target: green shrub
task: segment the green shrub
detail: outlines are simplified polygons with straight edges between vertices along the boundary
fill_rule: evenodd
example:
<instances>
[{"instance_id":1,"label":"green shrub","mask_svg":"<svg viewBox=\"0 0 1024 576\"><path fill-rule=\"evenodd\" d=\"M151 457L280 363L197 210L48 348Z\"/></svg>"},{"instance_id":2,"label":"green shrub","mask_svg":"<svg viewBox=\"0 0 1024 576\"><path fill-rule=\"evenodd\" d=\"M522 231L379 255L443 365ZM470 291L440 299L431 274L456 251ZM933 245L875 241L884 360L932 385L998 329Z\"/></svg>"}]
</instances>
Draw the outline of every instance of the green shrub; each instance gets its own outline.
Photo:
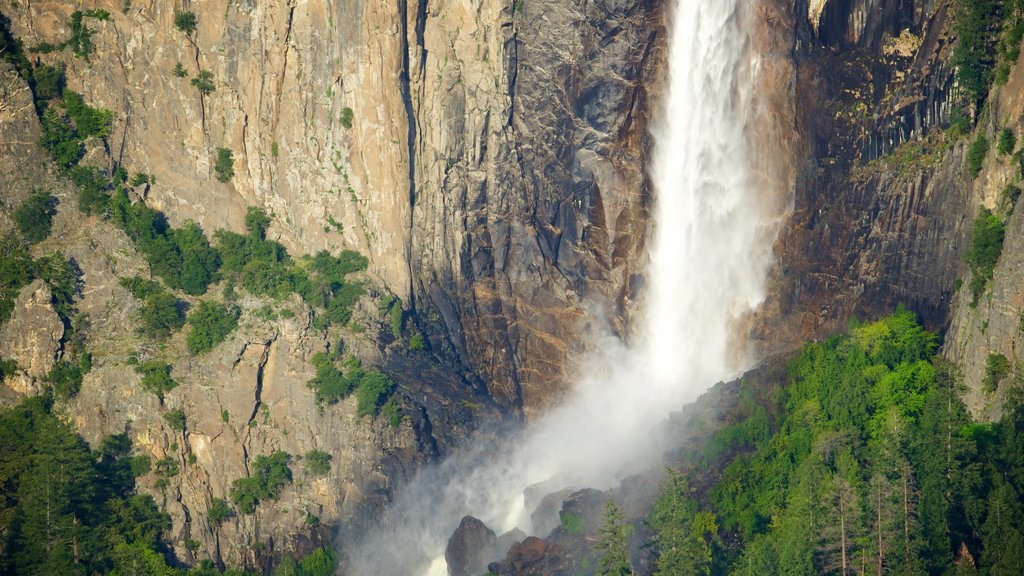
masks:
<instances>
[{"instance_id":1,"label":"green shrub","mask_svg":"<svg viewBox=\"0 0 1024 576\"><path fill-rule=\"evenodd\" d=\"M973 180L980 172L989 150L989 143L987 139L984 135L979 135L977 139L973 142L968 150L967 157L967 165L968 173Z\"/></svg>"},{"instance_id":2,"label":"green shrub","mask_svg":"<svg viewBox=\"0 0 1024 576\"><path fill-rule=\"evenodd\" d=\"M51 384L55 398L66 400L75 396L80 390L84 376L81 364L62 359L56 362L54 366L46 376L45 380Z\"/></svg>"},{"instance_id":3,"label":"green shrub","mask_svg":"<svg viewBox=\"0 0 1024 576\"><path fill-rule=\"evenodd\" d=\"M382 405L380 411L383 417L389 422L391 426L397 428L401 422L400 407L393 397Z\"/></svg>"},{"instance_id":4,"label":"green shrub","mask_svg":"<svg viewBox=\"0 0 1024 576\"><path fill-rule=\"evenodd\" d=\"M103 215L109 210L111 198L109 192L113 186L113 182L104 176L100 170L96 168L80 166L73 166L69 172L69 176L78 188L78 207L84 214Z\"/></svg>"},{"instance_id":5,"label":"green shrub","mask_svg":"<svg viewBox=\"0 0 1024 576\"><path fill-rule=\"evenodd\" d=\"M188 321L192 326L187 338L187 347L194 356L210 350L223 341L237 326L241 311L236 307L230 307L207 301L202 301L189 315Z\"/></svg>"},{"instance_id":6,"label":"green shrub","mask_svg":"<svg viewBox=\"0 0 1024 576\"><path fill-rule=\"evenodd\" d=\"M412 335L409 342L409 351L424 351L426 348L426 342L424 337L421 333L417 333Z\"/></svg>"},{"instance_id":7,"label":"green shrub","mask_svg":"<svg viewBox=\"0 0 1024 576\"><path fill-rule=\"evenodd\" d=\"M302 576L334 576L337 560L335 552L330 549L319 549L306 556L300 563L300 567L302 571Z\"/></svg>"},{"instance_id":8,"label":"green shrub","mask_svg":"<svg viewBox=\"0 0 1024 576\"><path fill-rule=\"evenodd\" d=\"M174 19L174 26L180 31L190 36L195 33L197 26L197 18L194 12L188 11L181 11L179 12L175 12Z\"/></svg>"},{"instance_id":9,"label":"green shrub","mask_svg":"<svg viewBox=\"0 0 1024 576\"><path fill-rule=\"evenodd\" d=\"M0 324L6 321L10 316L14 306L14 301L22 288L34 278L33 264L31 258L23 246L12 238L0 239Z\"/></svg>"},{"instance_id":10,"label":"green shrub","mask_svg":"<svg viewBox=\"0 0 1024 576\"><path fill-rule=\"evenodd\" d=\"M171 294L161 291L161 292L147 296L144 301L139 313L139 317L141 324L141 332L145 335L155 339L165 339L184 325L185 317L183 310L184 304Z\"/></svg>"},{"instance_id":11,"label":"green shrub","mask_svg":"<svg viewBox=\"0 0 1024 576\"><path fill-rule=\"evenodd\" d=\"M995 62L995 39L992 33L998 20L1000 3L998 0L968 0L955 3L954 27L957 40L953 48L952 63L955 67L958 84L964 88L975 104L979 104L986 99L993 77L993 69Z\"/></svg>"},{"instance_id":12,"label":"green shrub","mask_svg":"<svg viewBox=\"0 0 1024 576\"><path fill-rule=\"evenodd\" d=\"M47 256L40 257L33 262L33 275L45 281L50 287L52 296L51 303L58 314L65 323L69 323L74 313L74 298L79 295L81 286L81 270L61 253L54 253Z\"/></svg>"},{"instance_id":13,"label":"green shrub","mask_svg":"<svg viewBox=\"0 0 1024 576\"><path fill-rule=\"evenodd\" d=\"M258 241L262 241L266 239L266 231L271 223L271 219L261 208L250 206L247 210L245 221L245 225L251 237Z\"/></svg>"},{"instance_id":14,"label":"green shrub","mask_svg":"<svg viewBox=\"0 0 1024 576\"><path fill-rule=\"evenodd\" d=\"M119 281L120 285L125 288L136 298L140 300L144 300L151 295L163 292L163 288L155 281L144 279L138 276L132 276L134 277L122 278Z\"/></svg>"},{"instance_id":15,"label":"green shrub","mask_svg":"<svg viewBox=\"0 0 1024 576\"><path fill-rule=\"evenodd\" d=\"M259 455L252 464L250 477L237 479L232 484L230 492L232 502L239 511L246 514L254 513L256 505L263 500L276 500L284 486L292 481L292 476L289 464L292 456L282 451L276 451L269 456Z\"/></svg>"},{"instance_id":16,"label":"green shrub","mask_svg":"<svg viewBox=\"0 0 1024 576\"><path fill-rule=\"evenodd\" d=\"M102 9L91 9L85 11L85 16L91 17L101 21L110 21L110 15L109 11Z\"/></svg>"},{"instance_id":17,"label":"green shrub","mask_svg":"<svg viewBox=\"0 0 1024 576\"><path fill-rule=\"evenodd\" d=\"M60 67L57 67L46 64L41 64L32 70L32 85L34 89L34 96L37 101L47 101L56 98L62 98L66 84L66 78L64 70Z\"/></svg>"},{"instance_id":18,"label":"green shrub","mask_svg":"<svg viewBox=\"0 0 1024 576\"><path fill-rule=\"evenodd\" d=\"M376 370L372 370L362 375L357 384L357 415L362 416L376 413L379 408L390 395L394 388L394 382L386 375Z\"/></svg>"},{"instance_id":19,"label":"green shrub","mask_svg":"<svg viewBox=\"0 0 1024 576\"><path fill-rule=\"evenodd\" d=\"M403 313L402 304L400 299L395 298L390 309L390 324L391 332L394 338L397 339L401 338L403 326Z\"/></svg>"},{"instance_id":20,"label":"green shrub","mask_svg":"<svg viewBox=\"0 0 1024 576\"><path fill-rule=\"evenodd\" d=\"M574 535L578 534L583 531L584 521L583 517L572 512L562 511L559 512L561 527L567 534Z\"/></svg>"},{"instance_id":21,"label":"green shrub","mask_svg":"<svg viewBox=\"0 0 1024 576\"><path fill-rule=\"evenodd\" d=\"M151 469L151 460L149 456L143 455L139 455L130 457L129 464L129 469L132 476L134 478L140 477L148 474Z\"/></svg>"},{"instance_id":22,"label":"green shrub","mask_svg":"<svg viewBox=\"0 0 1024 576\"><path fill-rule=\"evenodd\" d=\"M972 274L971 282L972 300L971 305L975 306L988 281L992 279L994 268L1001 254L1005 235L1005 224L1002 219L983 206L979 211L973 223L971 244L966 255L966 259Z\"/></svg>"},{"instance_id":23,"label":"green shrub","mask_svg":"<svg viewBox=\"0 0 1024 576\"><path fill-rule=\"evenodd\" d=\"M997 149L997 153L1000 155L1008 155L1012 154L1016 146L1016 139L1012 130L1008 127L1002 129L999 134Z\"/></svg>"},{"instance_id":24,"label":"green shrub","mask_svg":"<svg viewBox=\"0 0 1024 576\"><path fill-rule=\"evenodd\" d=\"M157 360L151 360L136 365L135 370L142 375L141 386L143 389L156 395L162 403L165 394L174 388L179 384L171 378L171 366Z\"/></svg>"},{"instance_id":25,"label":"green shrub","mask_svg":"<svg viewBox=\"0 0 1024 576\"><path fill-rule=\"evenodd\" d=\"M187 72L181 62L177 62L172 72L175 77L179 78L183 78L187 76Z\"/></svg>"},{"instance_id":26,"label":"green shrub","mask_svg":"<svg viewBox=\"0 0 1024 576\"><path fill-rule=\"evenodd\" d=\"M324 476L330 473L332 456L329 453L318 450L311 450L305 454L305 465L307 473L315 477Z\"/></svg>"},{"instance_id":27,"label":"green shrub","mask_svg":"<svg viewBox=\"0 0 1024 576\"><path fill-rule=\"evenodd\" d=\"M348 107L342 109L340 118L340 122L343 127L347 129L351 129L353 125L354 113L352 109Z\"/></svg>"},{"instance_id":28,"label":"green shrub","mask_svg":"<svg viewBox=\"0 0 1024 576\"><path fill-rule=\"evenodd\" d=\"M46 191L36 190L14 211L14 218L17 229L28 243L36 243L49 236L52 228L52 219L55 214L56 199Z\"/></svg>"},{"instance_id":29,"label":"green shrub","mask_svg":"<svg viewBox=\"0 0 1024 576\"><path fill-rule=\"evenodd\" d=\"M78 137L83 140L90 137L105 138L110 134L112 127L112 111L100 108L94 108L87 105L81 95L71 90L65 90L63 94L63 104L69 116L74 122Z\"/></svg>"},{"instance_id":30,"label":"green shrub","mask_svg":"<svg viewBox=\"0 0 1024 576\"><path fill-rule=\"evenodd\" d=\"M232 512L226 500L219 498L212 498L208 513L208 517L211 523L218 525L222 523L232 515Z\"/></svg>"},{"instance_id":31,"label":"green shrub","mask_svg":"<svg viewBox=\"0 0 1024 576\"><path fill-rule=\"evenodd\" d=\"M1011 364L1007 357L1002 354L996 354L990 353L986 360L985 375L983 379L983 389L990 394L996 391L1001 381L1006 377L1010 370Z\"/></svg>"},{"instance_id":32,"label":"green shrub","mask_svg":"<svg viewBox=\"0 0 1024 576\"><path fill-rule=\"evenodd\" d=\"M156 462L154 468L156 473L166 479L172 478L178 475L179 471L179 466L175 457L168 455Z\"/></svg>"},{"instance_id":33,"label":"green shrub","mask_svg":"<svg viewBox=\"0 0 1024 576\"><path fill-rule=\"evenodd\" d=\"M349 395L355 389L355 382L345 376L326 353L316 353L311 360L317 372L314 378L307 382L307 386L314 390L316 400L319 405L334 404Z\"/></svg>"},{"instance_id":34,"label":"green shrub","mask_svg":"<svg viewBox=\"0 0 1024 576\"><path fill-rule=\"evenodd\" d=\"M40 119L41 135L39 143L42 148L47 151L56 163L64 169L68 169L75 165L85 153L84 147L78 138L75 129L67 115L60 112L57 107L48 107Z\"/></svg>"},{"instance_id":35,"label":"green shrub","mask_svg":"<svg viewBox=\"0 0 1024 576\"><path fill-rule=\"evenodd\" d=\"M180 409L176 408L163 414L163 419L167 422L171 429L179 432L184 430L186 426L186 419L184 414Z\"/></svg>"},{"instance_id":36,"label":"green shrub","mask_svg":"<svg viewBox=\"0 0 1024 576\"><path fill-rule=\"evenodd\" d=\"M213 73L205 70L200 70L196 77L191 79L191 84L204 96L211 94L216 88Z\"/></svg>"},{"instance_id":37,"label":"green shrub","mask_svg":"<svg viewBox=\"0 0 1024 576\"><path fill-rule=\"evenodd\" d=\"M214 168L217 180L223 183L227 183L234 175L234 164L233 153L230 149L224 148L217 148L216 153L216 159Z\"/></svg>"},{"instance_id":38,"label":"green shrub","mask_svg":"<svg viewBox=\"0 0 1024 576\"><path fill-rule=\"evenodd\" d=\"M83 58L88 61L90 54L94 53L95 47L91 38L94 32L87 27L83 20L84 14L80 11L76 11L72 13L71 18L68 24L71 33L69 38L60 46L70 48L75 56Z\"/></svg>"}]
</instances>

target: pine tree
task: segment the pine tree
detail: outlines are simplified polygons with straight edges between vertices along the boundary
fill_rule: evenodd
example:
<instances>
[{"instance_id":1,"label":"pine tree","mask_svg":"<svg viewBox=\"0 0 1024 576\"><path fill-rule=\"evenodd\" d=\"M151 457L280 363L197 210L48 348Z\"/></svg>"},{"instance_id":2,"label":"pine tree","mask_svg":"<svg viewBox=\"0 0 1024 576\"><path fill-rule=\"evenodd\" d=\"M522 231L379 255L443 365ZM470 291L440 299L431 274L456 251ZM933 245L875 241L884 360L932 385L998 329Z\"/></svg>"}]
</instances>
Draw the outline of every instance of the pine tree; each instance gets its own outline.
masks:
<instances>
[{"instance_id":1,"label":"pine tree","mask_svg":"<svg viewBox=\"0 0 1024 576\"><path fill-rule=\"evenodd\" d=\"M597 576L631 576L633 572L629 554L628 543L633 527L624 521L622 514L614 502L610 500L605 505L603 516L604 522L600 532L600 538L594 547L601 553L598 562Z\"/></svg>"},{"instance_id":2,"label":"pine tree","mask_svg":"<svg viewBox=\"0 0 1024 576\"><path fill-rule=\"evenodd\" d=\"M982 566L988 569L991 576L1018 576L1024 573L1024 538L1019 527L1022 516L1021 500L1011 485L997 478L996 485L989 495L987 518L981 530L983 546L981 561Z\"/></svg>"}]
</instances>

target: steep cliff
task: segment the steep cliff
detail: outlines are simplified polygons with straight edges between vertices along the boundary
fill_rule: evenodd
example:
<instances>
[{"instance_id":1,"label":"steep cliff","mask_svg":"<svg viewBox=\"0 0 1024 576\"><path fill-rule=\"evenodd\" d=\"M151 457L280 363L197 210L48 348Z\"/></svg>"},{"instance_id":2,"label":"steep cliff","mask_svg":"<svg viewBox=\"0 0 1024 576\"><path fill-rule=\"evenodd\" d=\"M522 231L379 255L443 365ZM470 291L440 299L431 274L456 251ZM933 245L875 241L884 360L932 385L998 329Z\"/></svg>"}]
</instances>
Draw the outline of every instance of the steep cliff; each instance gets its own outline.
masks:
<instances>
[{"instance_id":1,"label":"steep cliff","mask_svg":"<svg viewBox=\"0 0 1024 576\"><path fill-rule=\"evenodd\" d=\"M370 256L372 273L417 311L417 318L450 360L484 383L500 405L529 411L550 404L565 377L568 358L579 349L579 319L596 305L608 318L621 319L632 295L631 281L643 262L646 190L644 162L649 87L654 86L661 26L654 2L628 1L585 4L488 2L318 2L260 3L204 2L179 6L157 2L96 2L87 7L109 10L109 21L90 21L96 52L87 63L66 54L41 57L67 64L70 85L93 103L116 112L107 160L157 177L146 201L167 213L173 223L194 220L207 229L240 229L247 205L260 205L276 216L273 234L289 248L303 252L350 247ZM7 8L16 34L29 46L64 41L73 6L56 0ZM228 184L217 182L212 166L216 148L233 150L237 176ZM174 15L179 10L192 10L199 24L193 35L175 28ZM212 72L215 89L204 97L188 80L203 71ZM172 73L180 62L185 78Z\"/></svg>"}]
</instances>

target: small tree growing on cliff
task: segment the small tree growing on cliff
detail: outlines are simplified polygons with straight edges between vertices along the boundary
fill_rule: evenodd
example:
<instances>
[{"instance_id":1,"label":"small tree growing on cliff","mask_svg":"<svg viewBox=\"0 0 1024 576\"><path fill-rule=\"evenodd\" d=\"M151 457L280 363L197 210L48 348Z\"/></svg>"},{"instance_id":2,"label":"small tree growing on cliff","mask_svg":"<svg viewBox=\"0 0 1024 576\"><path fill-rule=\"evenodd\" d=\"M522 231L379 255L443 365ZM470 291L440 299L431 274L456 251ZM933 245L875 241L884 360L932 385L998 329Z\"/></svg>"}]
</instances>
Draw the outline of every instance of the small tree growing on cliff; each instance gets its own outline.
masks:
<instances>
[{"instance_id":1,"label":"small tree growing on cliff","mask_svg":"<svg viewBox=\"0 0 1024 576\"><path fill-rule=\"evenodd\" d=\"M193 35L197 28L197 18L194 12L188 11L175 12L174 24L177 29L189 36Z\"/></svg>"},{"instance_id":2,"label":"small tree growing on cliff","mask_svg":"<svg viewBox=\"0 0 1024 576\"><path fill-rule=\"evenodd\" d=\"M632 525L625 522L619 509L613 501L609 500L605 505L603 516L604 522L600 532L600 538L594 547L601 553L598 563L597 576L631 576L633 572L628 549L628 541L633 529Z\"/></svg>"},{"instance_id":3,"label":"small tree growing on cliff","mask_svg":"<svg viewBox=\"0 0 1024 576\"><path fill-rule=\"evenodd\" d=\"M201 70L196 77L192 78L191 83L194 86L198 89L201 95L207 96L216 90L213 73L205 70Z\"/></svg>"}]
</instances>

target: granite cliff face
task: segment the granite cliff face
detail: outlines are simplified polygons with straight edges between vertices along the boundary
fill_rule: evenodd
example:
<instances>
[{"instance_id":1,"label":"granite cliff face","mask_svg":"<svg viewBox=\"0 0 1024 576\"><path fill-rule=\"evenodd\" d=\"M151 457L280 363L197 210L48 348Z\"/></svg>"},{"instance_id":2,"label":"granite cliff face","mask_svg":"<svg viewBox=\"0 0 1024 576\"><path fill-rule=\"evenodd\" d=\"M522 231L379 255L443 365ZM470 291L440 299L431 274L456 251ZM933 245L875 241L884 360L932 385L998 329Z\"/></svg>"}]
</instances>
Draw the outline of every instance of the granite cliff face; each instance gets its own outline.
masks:
<instances>
[{"instance_id":1,"label":"granite cliff face","mask_svg":"<svg viewBox=\"0 0 1024 576\"><path fill-rule=\"evenodd\" d=\"M275 216L269 233L296 254L353 248L371 259L366 281L403 299L413 325L427 336L428 353L410 354L393 341L368 298L356 310L365 332L345 332L345 347L396 377L404 420L397 426L357 417L354 400L320 411L305 383L315 372L309 358L337 343L310 322L309 309L297 299L277 303L274 320L260 315L266 301L243 299L243 327L211 353L192 359L179 335L165 345L180 385L164 401L188 414L186 430L171 430L154 395L143 392L128 357L155 352L135 341L133 301L117 278L150 273L121 230L75 211L73 190L38 149L39 128L28 86L10 69L0 69L0 232L11 230L10 212L33 186L45 186L60 199L54 235L32 249L37 256L57 249L74 259L83 272L78 310L90 320L83 333L96 365L67 411L89 441L129 428L137 450L158 459L171 455L185 471L160 492L154 474L142 481L171 511L179 558L213 557L254 567L328 535L304 526L310 514L328 526L345 523L387 502L394 486L484 421L534 416L559 398L589 333L608 327L625 336L642 290L650 192L645 170L649 120L655 113L664 56L664 3L653 0L554 1L364 0L135 2L34 0L0 7L27 48L64 40L72 10L106 8L110 20L89 19L96 50L87 62L62 51L37 55L42 62L66 64L69 86L114 114L113 134L88 152L92 164L155 175L145 200L177 224L193 219L207 230L241 230L247 206L260 206ZM994 206L1016 169L1008 159L991 158L973 182L962 169L967 143L944 133L957 97L950 52L949 3L941 0L763 0L751 25L763 101L755 130L759 178L793 208L781 231L767 303L748 328L762 355L779 352L843 327L852 316L874 317L903 302L935 329L949 326L947 355L963 364L972 407L988 417L998 413L1000 394L987 395L979 388L989 353L999 351L1016 363L1019 345L1021 217L1010 218L1005 251L988 298L972 309L956 291L976 205ZM251 458L279 449L298 456L316 448L335 457L328 477L302 476L271 507L214 528L204 514L214 497L224 497L232 480L246 475ZM46 286L26 286L0 336L4 357L17 357L22 373L7 380L3 397L35 391L42 376L62 354L60 318L47 305ZM1022 126L1024 73L1016 66L980 130ZM212 163L218 147L234 151L235 176L228 184L216 180ZM198 31L187 35L173 25L176 9L195 12ZM188 81L202 71L212 72L216 89L204 96ZM200 542L198 553L184 548L188 538Z\"/></svg>"},{"instance_id":2,"label":"granite cliff face","mask_svg":"<svg viewBox=\"0 0 1024 576\"><path fill-rule=\"evenodd\" d=\"M578 321L586 307L600 307L619 329L631 295L631 279L643 265L647 185L643 167L649 87L655 86L661 20L653 2L548 3L476 2L318 2L201 2L180 6L158 2L92 3L111 12L111 21L94 23L96 52L89 63L67 58L70 85L92 102L116 112L107 160L157 177L146 201L178 222L193 219L207 229L240 228L247 204L264 207L276 217L272 233L288 247L303 252L350 247L370 256L371 272L417 311L422 324L448 358L485 383L492 397L507 409L531 411L551 403L566 373L566 360L580 345ZM43 1L8 9L15 33L29 46L62 41L73 5ZM215 181L211 159L219 146L235 151L236 176L229 185ZM191 77L204 69L213 73L217 89L204 98L187 80L171 73L179 62ZM173 27L174 12L192 9L200 25L191 37Z\"/></svg>"}]
</instances>

